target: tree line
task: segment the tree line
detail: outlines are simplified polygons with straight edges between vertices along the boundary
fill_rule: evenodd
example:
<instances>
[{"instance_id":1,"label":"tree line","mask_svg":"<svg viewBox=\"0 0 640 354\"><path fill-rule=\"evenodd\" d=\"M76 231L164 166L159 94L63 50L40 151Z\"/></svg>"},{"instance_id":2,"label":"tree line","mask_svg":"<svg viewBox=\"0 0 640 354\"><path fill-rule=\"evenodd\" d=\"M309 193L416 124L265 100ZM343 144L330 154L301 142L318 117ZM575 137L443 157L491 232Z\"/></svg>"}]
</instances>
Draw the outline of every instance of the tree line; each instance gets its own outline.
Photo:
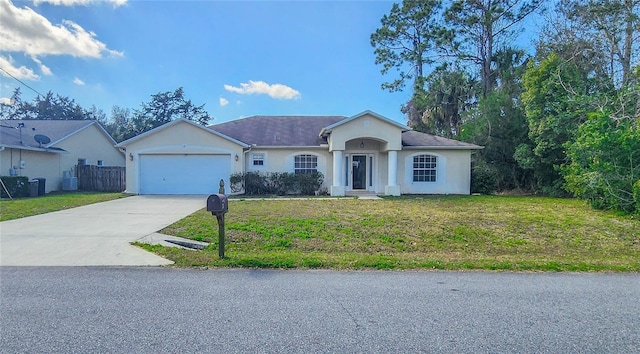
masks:
<instances>
[{"instance_id":1,"label":"tree line","mask_svg":"<svg viewBox=\"0 0 640 354\"><path fill-rule=\"evenodd\" d=\"M213 119L204 108L204 104L196 106L191 100L186 98L182 86L173 91L160 92L152 95L148 102L142 102L139 109L132 109L113 106L110 118L101 110L93 106L89 109L83 108L72 99L48 92L43 96L38 95L31 102L22 100L20 88L15 89L8 102L0 104L0 119L79 120L97 120L118 143L171 121L182 118L197 122L202 125L207 125Z\"/></svg>"},{"instance_id":2,"label":"tree line","mask_svg":"<svg viewBox=\"0 0 640 354\"><path fill-rule=\"evenodd\" d=\"M407 0L392 6L390 12L382 17L380 27L369 37L382 74L394 79L381 85L390 92L411 88L412 97L401 109L413 129L485 146L474 157L472 184L476 192L488 192L512 190L555 196L573 196L588 200L594 207L640 213L640 68L638 64L638 43L640 32L640 0L558 0L553 8L544 8L551 3L541 0ZM538 37L533 39L535 53L529 53L515 45L515 39L532 15L545 19Z\"/></svg>"}]
</instances>

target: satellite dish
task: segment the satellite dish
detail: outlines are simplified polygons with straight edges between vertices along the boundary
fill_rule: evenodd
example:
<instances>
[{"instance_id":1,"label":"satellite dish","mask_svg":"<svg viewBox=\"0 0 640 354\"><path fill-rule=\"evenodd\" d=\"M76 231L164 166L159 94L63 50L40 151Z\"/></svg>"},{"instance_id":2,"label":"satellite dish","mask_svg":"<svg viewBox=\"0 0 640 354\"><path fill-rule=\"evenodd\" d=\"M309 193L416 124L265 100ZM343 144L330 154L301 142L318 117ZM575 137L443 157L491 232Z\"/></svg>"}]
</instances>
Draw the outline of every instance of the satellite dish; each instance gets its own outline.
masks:
<instances>
[{"instance_id":1,"label":"satellite dish","mask_svg":"<svg viewBox=\"0 0 640 354\"><path fill-rule=\"evenodd\" d=\"M36 134L34 137L34 140L40 144L40 148L42 145L43 144L47 145L46 144L50 143L51 139L48 136L40 134Z\"/></svg>"}]
</instances>

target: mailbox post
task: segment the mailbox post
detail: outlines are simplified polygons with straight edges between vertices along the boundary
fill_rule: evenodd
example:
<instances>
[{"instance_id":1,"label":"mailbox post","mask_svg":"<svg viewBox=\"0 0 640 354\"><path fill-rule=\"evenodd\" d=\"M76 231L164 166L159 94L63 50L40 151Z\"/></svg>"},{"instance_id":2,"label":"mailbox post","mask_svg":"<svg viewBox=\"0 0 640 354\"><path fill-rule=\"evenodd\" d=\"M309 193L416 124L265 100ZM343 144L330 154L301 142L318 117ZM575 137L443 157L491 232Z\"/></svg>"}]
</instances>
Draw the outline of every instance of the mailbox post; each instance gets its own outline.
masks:
<instances>
[{"instance_id":1,"label":"mailbox post","mask_svg":"<svg viewBox=\"0 0 640 354\"><path fill-rule=\"evenodd\" d=\"M207 199L207 211L210 211L212 215L216 217L218 223L219 229L219 256L222 260L224 258L225 246L225 215L228 210L228 203L227 196L223 194L211 194Z\"/></svg>"}]
</instances>

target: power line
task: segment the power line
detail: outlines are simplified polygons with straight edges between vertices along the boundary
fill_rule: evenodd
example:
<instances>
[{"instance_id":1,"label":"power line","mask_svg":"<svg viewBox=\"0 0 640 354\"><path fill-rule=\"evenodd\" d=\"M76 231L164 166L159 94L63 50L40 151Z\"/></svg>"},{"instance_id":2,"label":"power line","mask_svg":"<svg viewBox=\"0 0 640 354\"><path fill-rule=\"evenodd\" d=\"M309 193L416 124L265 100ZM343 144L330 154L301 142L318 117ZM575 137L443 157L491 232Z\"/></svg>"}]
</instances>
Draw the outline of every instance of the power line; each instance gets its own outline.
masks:
<instances>
[{"instance_id":1,"label":"power line","mask_svg":"<svg viewBox=\"0 0 640 354\"><path fill-rule=\"evenodd\" d=\"M0 69L1 70L9 76L11 77L22 84L23 85L33 91L37 94L42 97L44 97L44 95L43 95L33 88L14 76L3 68L1 66Z\"/></svg>"}]
</instances>

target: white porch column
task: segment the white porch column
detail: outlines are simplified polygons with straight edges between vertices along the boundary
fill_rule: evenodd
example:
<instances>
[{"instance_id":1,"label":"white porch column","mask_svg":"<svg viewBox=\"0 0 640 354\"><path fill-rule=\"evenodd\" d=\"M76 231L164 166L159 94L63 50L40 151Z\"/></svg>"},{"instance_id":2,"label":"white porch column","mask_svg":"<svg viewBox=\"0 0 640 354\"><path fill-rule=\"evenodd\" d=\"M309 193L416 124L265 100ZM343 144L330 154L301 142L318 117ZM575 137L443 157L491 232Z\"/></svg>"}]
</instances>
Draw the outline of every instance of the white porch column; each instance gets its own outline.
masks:
<instances>
[{"instance_id":1,"label":"white porch column","mask_svg":"<svg viewBox=\"0 0 640 354\"><path fill-rule=\"evenodd\" d=\"M331 188L331 196L345 196L345 188L344 184L342 180L342 176L344 175L342 166L343 166L343 150L333 150L333 180Z\"/></svg>"},{"instance_id":2,"label":"white porch column","mask_svg":"<svg viewBox=\"0 0 640 354\"><path fill-rule=\"evenodd\" d=\"M397 151L391 149L388 153L388 183L385 187L385 195L400 196L400 188L397 184L398 157Z\"/></svg>"}]
</instances>

